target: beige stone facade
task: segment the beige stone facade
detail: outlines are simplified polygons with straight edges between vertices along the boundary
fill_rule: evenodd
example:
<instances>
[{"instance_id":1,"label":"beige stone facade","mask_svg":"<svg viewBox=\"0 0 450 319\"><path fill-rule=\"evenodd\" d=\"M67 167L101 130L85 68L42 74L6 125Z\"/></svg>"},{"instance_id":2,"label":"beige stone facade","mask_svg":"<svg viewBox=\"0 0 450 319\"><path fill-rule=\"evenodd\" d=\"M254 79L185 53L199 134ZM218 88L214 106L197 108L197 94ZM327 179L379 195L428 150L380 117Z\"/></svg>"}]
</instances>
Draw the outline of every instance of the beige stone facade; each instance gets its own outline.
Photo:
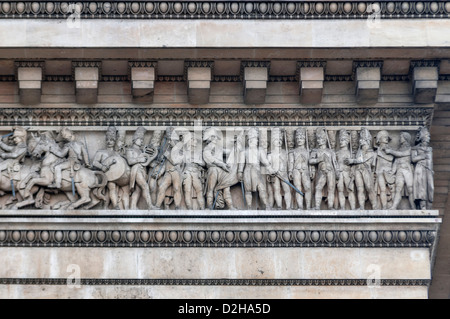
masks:
<instances>
[{"instance_id":1,"label":"beige stone facade","mask_svg":"<svg viewBox=\"0 0 450 319\"><path fill-rule=\"evenodd\" d=\"M203 298L448 298L450 283L448 268L450 230L444 214L448 209L449 174L448 109L450 72L449 27L450 2L381 1L374 4L366 1L197 1L169 1L103 2L82 1L74 5L58 1L31 2L3 1L0 7L0 133L7 134L16 126L26 127L30 133L70 127L87 146L90 157L105 146L104 135L108 126L114 125L124 132L128 144L138 127L144 126L149 133L172 126L193 128L197 125L214 126L225 132L229 128L307 127L311 131L323 125L336 134L342 127L354 133L366 126L373 135L382 130L389 130L395 148L399 146L400 132L409 132L413 137L423 125L430 129L433 150L435 199L431 210L408 210L406 197L398 210L304 210L263 211L258 205L246 211L239 185L230 190L240 210L153 211L144 209L115 212L101 209L68 211L26 207L19 210L2 209L0 216L0 255L5 266L0 269L0 298L190 298L194 295ZM81 288L73 287L66 281L76 270L80 270ZM8 198L2 195L0 202L3 208Z\"/></svg>"}]
</instances>

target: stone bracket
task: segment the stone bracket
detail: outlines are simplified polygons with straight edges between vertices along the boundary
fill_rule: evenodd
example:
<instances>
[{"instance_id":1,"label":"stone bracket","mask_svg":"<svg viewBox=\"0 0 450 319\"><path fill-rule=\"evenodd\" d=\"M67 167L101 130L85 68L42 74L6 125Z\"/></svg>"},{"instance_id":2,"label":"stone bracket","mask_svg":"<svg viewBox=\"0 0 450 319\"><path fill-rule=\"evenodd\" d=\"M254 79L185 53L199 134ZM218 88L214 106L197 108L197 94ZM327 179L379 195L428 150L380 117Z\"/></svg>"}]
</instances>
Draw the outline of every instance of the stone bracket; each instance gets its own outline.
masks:
<instances>
[{"instance_id":1,"label":"stone bracket","mask_svg":"<svg viewBox=\"0 0 450 319\"><path fill-rule=\"evenodd\" d=\"M209 103L210 90L212 77L213 77L213 69L214 63L211 61L185 61L185 77L187 81L188 99L190 104L196 105Z\"/></svg>"},{"instance_id":2,"label":"stone bracket","mask_svg":"<svg viewBox=\"0 0 450 319\"><path fill-rule=\"evenodd\" d=\"M297 63L297 70L299 81L300 103L305 104L317 104L322 101L323 85L324 80L325 76L325 70L326 62L322 61L302 61Z\"/></svg>"},{"instance_id":3,"label":"stone bracket","mask_svg":"<svg viewBox=\"0 0 450 319\"><path fill-rule=\"evenodd\" d=\"M356 84L356 99L358 103L365 104L374 104L378 102L378 97L380 88L382 61L356 61L353 66L353 70L354 77Z\"/></svg>"},{"instance_id":4,"label":"stone bracket","mask_svg":"<svg viewBox=\"0 0 450 319\"><path fill-rule=\"evenodd\" d=\"M436 96L438 87L439 73L439 61L412 61L411 64L412 79L413 91L414 99L415 103L434 103Z\"/></svg>"},{"instance_id":5,"label":"stone bracket","mask_svg":"<svg viewBox=\"0 0 450 319\"><path fill-rule=\"evenodd\" d=\"M267 85L269 74L270 62L262 61L243 61L241 64L241 72L243 80L244 92L244 104L261 104L265 103Z\"/></svg>"},{"instance_id":6,"label":"stone bracket","mask_svg":"<svg viewBox=\"0 0 450 319\"><path fill-rule=\"evenodd\" d=\"M133 100L133 102L138 103L153 103L154 89L155 83L157 76L157 61L129 61L129 76L131 81L131 85Z\"/></svg>"},{"instance_id":7,"label":"stone bracket","mask_svg":"<svg viewBox=\"0 0 450 319\"><path fill-rule=\"evenodd\" d=\"M19 87L19 99L20 103L26 105L39 104L41 100L42 81L44 77L44 65L45 65L43 61L19 61L15 63L16 75Z\"/></svg>"},{"instance_id":8,"label":"stone bracket","mask_svg":"<svg viewBox=\"0 0 450 319\"><path fill-rule=\"evenodd\" d=\"M76 102L79 104L93 104L97 103L98 93L98 83L100 78L101 70L101 62L97 61L73 61L72 64L72 71L76 87Z\"/></svg>"}]
</instances>

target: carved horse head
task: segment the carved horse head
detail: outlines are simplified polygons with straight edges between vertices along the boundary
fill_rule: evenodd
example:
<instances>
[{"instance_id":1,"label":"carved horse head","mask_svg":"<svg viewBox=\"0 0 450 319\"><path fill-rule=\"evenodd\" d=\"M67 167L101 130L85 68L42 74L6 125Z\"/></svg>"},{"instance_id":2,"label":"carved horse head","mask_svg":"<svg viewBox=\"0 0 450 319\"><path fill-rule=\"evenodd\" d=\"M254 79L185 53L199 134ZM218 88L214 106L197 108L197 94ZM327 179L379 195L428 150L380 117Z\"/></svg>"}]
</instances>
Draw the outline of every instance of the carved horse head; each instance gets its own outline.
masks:
<instances>
[{"instance_id":1,"label":"carved horse head","mask_svg":"<svg viewBox=\"0 0 450 319\"><path fill-rule=\"evenodd\" d=\"M43 155L50 151L50 148L57 145L53 136L51 132L43 132L45 133L40 133L37 135L32 134L32 137L28 143L29 152L30 152L32 156L38 159L41 159Z\"/></svg>"}]
</instances>

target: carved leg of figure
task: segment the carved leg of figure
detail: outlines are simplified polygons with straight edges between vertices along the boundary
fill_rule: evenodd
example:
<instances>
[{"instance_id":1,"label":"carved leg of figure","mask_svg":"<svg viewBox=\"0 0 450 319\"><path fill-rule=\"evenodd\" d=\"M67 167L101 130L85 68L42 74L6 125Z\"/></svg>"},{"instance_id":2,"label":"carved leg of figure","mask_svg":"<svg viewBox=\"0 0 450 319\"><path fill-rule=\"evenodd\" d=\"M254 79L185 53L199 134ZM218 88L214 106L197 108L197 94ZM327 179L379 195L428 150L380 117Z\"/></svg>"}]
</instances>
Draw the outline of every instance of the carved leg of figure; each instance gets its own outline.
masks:
<instances>
[{"instance_id":1,"label":"carved leg of figure","mask_svg":"<svg viewBox=\"0 0 450 319\"><path fill-rule=\"evenodd\" d=\"M214 204L214 197L215 199L214 189L217 182L217 175L216 171L211 171L208 177L208 182L207 180L208 186L208 190L206 196L207 196L207 200L206 205L207 205L207 209L212 209L212 208Z\"/></svg>"},{"instance_id":2,"label":"carved leg of figure","mask_svg":"<svg viewBox=\"0 0 450 319\"><path fill-rule=\"evenodd\" d=\"M356 208L356 199L354 191L352 191L348 190L348 199L350 206L351 210L355 210Z\"/></svg>"},{"instance_id":3,"label":"carved leg of figure","mask_svg":"<svg viewBox=\"0 0 450 319\"><path fill-rule=\"evenodd\" d=\"M325 186L326 182L326 176L321 173L323 172L319 171L318 173L316 186L315 187L315 205L314 209L316 210L320 210L321 206L322 199L322 195L323 187Z\"/></svg>"},{"instance_id":4,"label":"carved leg of figure","mask_svg":"<svg viewBox=\"0 0 450 319\"><path fill-rule=\"evenodd\" d=\"M293 175L293 182L294 186L298 188L300 190L302 190L302 178L301 174L298 170L294 170ZM298 210L303 210L303 200L304 202L303 196L299 195L301 194L296 193L295 196L296 201ZM306 195L305 190L302 191L305 193L305 197Z\"/></svg>"},{"instance_id":5,"label":"carved leg of figure","mask_svg":"<svg viewBox=\"0 0 450 319\"><path fill-rule=\"evenodd\" d=\"M271 182L267 181L266 182L266 187L267 201L267 205L266 209L270 209L272 208L274 204L273 187Z\"/></svg>"},{"instance_id":6,"label":"carved leg of figure","mask_svg":"<svg viewBox=\"0 0 450 319\"><path fill-rule=\"evenodd\" d=\"M162 179L159 185L158 190L156 205L157 209L161 209L161 207L165 199L166 195L165 193L171 184L171 175L166 173L162 178Z\"/></svg>"},{"instance_id":7,"label":"carved leg of figure","mask_svg":"<svg viewBox=\"0 0 450 319\"><path fill-rule=\"evenodd\" d=\"M268 203L267 193L266 189L263 184L259 184L257 187L257 192L258 190L259 197L262 203L265 210L267 210L271 209L271 207Z\"/></svg>"},{"instance_id":8,"label":"carved leg of figure","mask_svg":"<svg viewBox=\"0 0 450 319\"><path fill-rule=\"evenodd\" d=\"M303 184L303 189L306 207L307 210L310 210L311 208L312 193L311 182L309 174L309 173L306 172L301 175L302 185L299 185L300 188L298 189L302 190L301 187ZM301 197L301 195L299 194L297 195Z\"/></svg>"},{"instance_id":9,"label":"carved leg of figure","mask_svg":"<svg viewBox=\"0 0 450 319\"><path fill-rule=\"evenodd\" d=\"M252 206L252 197L253 199L252 192L250 191L245 191L245 198L247 206L246 209L251 210Z\"/></svg>"},{"instance_id":10,"label":"carved leg of figure","mask_svg":"<svg viewBox=\"0 0 450 319\"><path fill-rule=\"evenodd\" d=\"M191 210L193 209L192 198L192 177L190 174L186 174L184 178L183 183L184 192L185 196L184 195L185 202L187 209Z\"/></svg>"},{"instance_id":11,"label":"carved leg of figure","mask_svg":"<svg viewBox=\"0 0 450 319\"><path fill-rule=\"evenodd\" d=\"M76 209L82 205L87 203L91 202L90 193L90 189L88 186L77 183L76 186L77 193L80 195L80 199L70 205L69 205L68 209L71 210Z\"/></svg>"},{"instance_id":12,"label":"carved leg of figure","mask_svg":"<svg viewBox=\"0 0 450 319\"><path fill-rule=\"evenodd\" d=\"M278 209L282 209L282 198L281 191L280 180L279 178L275 178L274 183L273 181L274 197L277 210Z\"/></svg>"},{"instance_id":13,"label":"carved leg of figure","mask_svg":"<svg viewBox=\"0 0 450 319\"><path fill-rule=\"evenodd\" d=\"M344 192L345 190L344 176L345 175L341 174L339 179L337 183L338 196L339 202L339 206L341 210L345 210L346 206L346 200Z\"/></svg>"},{"instance_id":14,"label":"carved leg of figure","mask_svg":"<svg viewBox=\"0 0 450 319\"><path fill-rule=\"evenodd\" d=\"M358 203L360 207L359 209L362 210L366 209L365 208L365 198L364 185L364 181L361 175L362 174L357 173L355 176L355 182L357 191Z\"/></svg>"},{"instance_id":15,"label":"carved leg of figure","mask_svg":"<svg viewBox=\"0 0 450 319\"><path fill-rule=\"evenodd\" d=\"M327 177L328 197L328 208L329 210L333 210L334 208L335 192L336 184L336 177L334 173L332 172L328 172Z\"/></svg>"},{"instance_id":16,"label":"carved leg of figure","mask_svg":"<svg viewBox=\"0 0 450 319\"><path fill-rule=\"evenodd\" d=\"M192 182L193 187L196 194L197 200L198 205L199 209L204 210L205 208L205 201L203 195L202 183L200 179L198 178L194 178Z\"/></svg>"},{"instance_id":17,"label":"carved leg of figure","mask_svg":"<svg viewBox=\"0 0 450 319\"><path fill-rule=\"evenodd\" d=\"M288 209L289 211L292 207L292 202L291 189L289 185L283 182L282 185L282 186L284 193L284 198L287 211Z\"/></svg>"},{"instance_id":18,"label":"carved leg of figure","mask_svg":"<svg viewBox=\"0 0 450 319\"><path fill-rule=\"evenodd\" d=\"M368 172L363 176L364 180L364 183L371 205L374 210L378 209L378 205L377 200L373 179L371 173L368 173Z\"/></svg>"},{"instance_id":19,"label":"carved leg of figure","mask_svg":"<svg viewBox=\"0 0 450 319\"><path fill-rule=\"evenodd\" d=\"M404 176L401 170L398 170L396 175L395 184L395 193L392 206L391 207L392 210L394 210L398 209L398 207L401 201L402 197L402 193L405 183L405 181Z\"/></svg>"},{"instance_id":20,"label":"carved leg of figure","mask_svg":"<svg viewBox=\"0 0 450 319\"><path fill-rule=\"evenodd\" d=\"M118 190L117 185L113 182L108 182L107 187L109 191L109 197L111 201L113 209L119 210L118 201Z\"/></svg>"},{"instance_id":21,"label":"carved leg of figure","mask_svg":"<svg viewBox=\"0 0 450 319\"><path fill-rule=\"evenodd\" d=\"M407 188L408 196L410 207L411 209L415 209L415 203L413 191L413 177L412 172L407 172L405 178L405 183Z\"/></svg>"},{"instance_id":22,"label":"carved leg of figure","mask_svg":"<svg viewBox=\"0 0 450 319\"><path fill-rule=\"evenodd\" d=\"M387 195L386 190L387 192L386 182L384 177L383 174L379 174L377 178L377 184L380 189L380 198L382 209L387 209Z\"/></svg>"},{"instance_id":23,"label":"carved leg of figure","mask_svg":"<svg viewBox=\"0 0 450 319\"><path fill-rule=\"evenodd\" d=\"M141 195L141 191L140 187L136 187L131 196L131 210L137 210L137 205Z\"/></svg>"},{"instance_id":24,"label":"carved leg of figure","mask_svg":"<svg viewBox=\"0 0 450 319\"><path fill-rule=\"evenodd\" d=\"M147 205L147 209L151 210L155 208L154 207L152 203L150 195L150 191L149 187L147 183L147 179L141 174L137 174L136 177L136 181L137 185L141 188L142 194L143 195Z\"/></svg>"},{"instance_id":25,"label":"carved leg of figure","mask_svg":"<svg viewBox=\"0 0 450 319\"><path fill-rule=\"evenodd\" d=\"M157 195L157 182L156 178L153 178L153 177L149 179L149 186L152 202L152 203L156 205Z\"/></svg>"},{"instance_id":26,"label":"carved leg of figure","mask_svg":"<svg viewBox=\"0 0 450 319\"><path fill-rule=\"evenodd\" d=\"M128 210L130 206L130 191L129 186L122 186L121 189L123 193L121 203L122 201L123 207L126 210Z\"/></svg>"},{"instance_id":27,"label":"carved leg of figure","mask_svg":"<svg viewBox=\"0 0 450 319\"><path fill-rule=\"evenodd\" d=\"M62 171L63 169L67 169L71 167L71 165L69 161L65 162L64 162L55 166L54 171L55 171L54 176L54 184L53 184L49 186L53 186L58 189L62 188L61 187L62 177Z\"/></svg>"},{"instance_id":28,"label":"carved leg of figure","mask_svg":"<svg viewBox=\"0 0 450 319\"><path fill-rule=\"evenodd\" d=\"M173 172L171 173L172 177L172 184L174 201L175 209L180 209L181 207L182 197L182 193L181 176L177 172Z\"/></svg>"},{"instance_id":29,"label":"carved leg of figure","mask_svg":"<svg viewBox=\"0 0 450 319\"><path fill-rule=\"evenodd\" d=\"M228 187L223 189L223 197L226 204L229 210L236 210L236 209L233 205L231 194L231 192L230 187Z\"/></svg>"}]
</instances>

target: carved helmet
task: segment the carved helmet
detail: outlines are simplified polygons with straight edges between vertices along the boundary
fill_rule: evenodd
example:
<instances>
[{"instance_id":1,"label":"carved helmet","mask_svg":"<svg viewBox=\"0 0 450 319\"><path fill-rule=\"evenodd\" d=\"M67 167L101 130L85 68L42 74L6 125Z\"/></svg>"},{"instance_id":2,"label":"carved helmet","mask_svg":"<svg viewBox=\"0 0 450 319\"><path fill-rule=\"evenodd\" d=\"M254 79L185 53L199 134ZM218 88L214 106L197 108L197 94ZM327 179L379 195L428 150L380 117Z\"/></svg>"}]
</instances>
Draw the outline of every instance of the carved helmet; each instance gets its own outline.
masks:
<instances>
[{"instance_id":1,"label":"carved helmet","mask_svg":"<svg viewBox=\"0 0 450 319\"><path fill-rule=\"evenodd\" d=\"M360 131L360 140L366 141L368 145L372 146L372 136L370 132L367 128L362 127Z\"/></svg>"},{"instance_id":2,"label":"carved helmet","mask_svg":"<svg viewBox=\"0 0 450 319\"><path fill-rule=\"evenodd\" d=\"M423 139L428 138L429 140L430 136L430 133L427 127L422 127L417 131L416 140L416 144L417 144L423 141Z\"/></svg>"},{"instance_id":3,"label":"carved helmet","mask_svg":"<svg viewBox=\"0 0 450 319\"><path fill-rule=\"evenodd\" d=\"M27 130L22 127L16 127L12 128L14 129L13 137L19 137L25 140L27 136Z\"/></svg>"},{"instance_id":4,"label":"carved helmet","mask_svg":"<svg viewBox=\"0 0 450 319\"><path fill-rule=\"evenodd\" d=\"M117 131L116 127L112 126L109 126L106 132L106 139L109 140L107 139L112 139L116 140L117 136Z\"/></svg>"},{"instance_id":5,"label":"carved helmet","mask_svg":"<svg viewBox=\"0 0 450 319\"><path fill-rule=\"evenodd\" d=\"M144 133L145 135L146 129L143 127L138 127L135 132L133 136L132 141L134 142L138 139L143 139L144 137Z\"/></svg>"},{"instance_id":6,"label":"carved helmet","mask_svg":"<svg viewBox=\"0 0 450 319\"><path fill-rule=\"evenodd\" d=\"M250 127L252 128L249 128L247 133L248 137L248 140L256 138L257 140L259 137L259 132L258 128L254 127Z\"/></svg>"},{"instance_id":7,"label":"carved helmet","mask_svg":"<svg viewBox=\"0 0 450 319\"><path fill-rule=\"evenodd\" d=\"M150 140L149 144L155 146L159 146L161 142L163 135L164 135L164 131L162 130L155 130Z\"/></svg>"},{"instance_id":8,"label":"carved helmet","mask_svg":"<svg viewBox=\"0 0 450 319\"><path fill-rule=\"evenodd\" d=\"M206 127L203 133L203 141L207 141L212 137L214 136L218 139L216 140L221 140L221 134L219 134L219 130L217 128L213 127Z\"/></svg>"},{"instance_id":9,"label":"carved helmet","mask_svg":"<svg viewBox=\"0 0 450 319\"><path fill-rule=\"evenodd\" d=\"M347 144L348 143L350 142L350 134L346 129L343 129L339 130L339 141L344 140L345 140Z\"/></svg>"}]
</instances>

